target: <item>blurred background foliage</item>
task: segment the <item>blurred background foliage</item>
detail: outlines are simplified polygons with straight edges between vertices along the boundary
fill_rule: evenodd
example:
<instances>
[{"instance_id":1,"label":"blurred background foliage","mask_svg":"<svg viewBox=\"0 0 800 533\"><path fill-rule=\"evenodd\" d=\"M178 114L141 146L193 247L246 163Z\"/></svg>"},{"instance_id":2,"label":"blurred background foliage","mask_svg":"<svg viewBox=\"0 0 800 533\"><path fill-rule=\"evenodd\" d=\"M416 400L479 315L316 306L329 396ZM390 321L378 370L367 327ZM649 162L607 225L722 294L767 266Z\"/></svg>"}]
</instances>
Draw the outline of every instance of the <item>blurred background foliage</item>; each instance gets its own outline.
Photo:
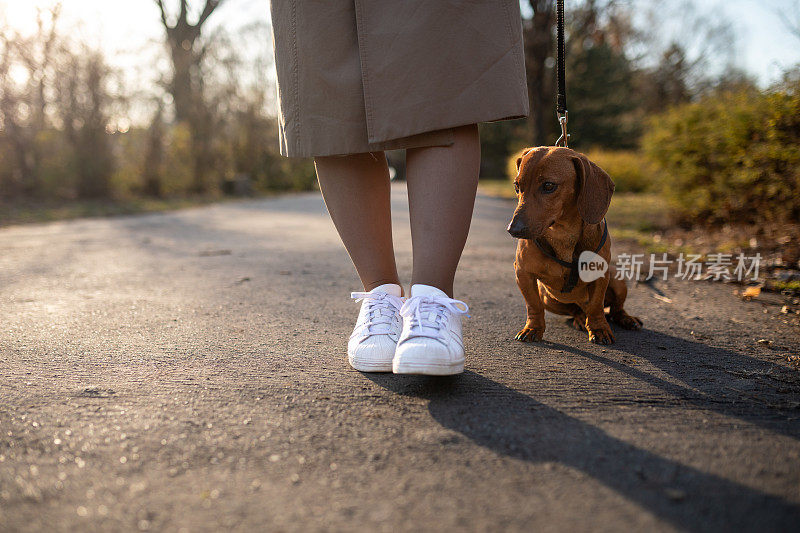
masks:
<instances>
[{"instance_id":1,"label":"blurred background foliage","mask_svg":"<svg viewBox=\"0 0 800 533\"><path fill-rule=\"evenodd\" d=\"M23 33L0 20L0 207L40 202L127 201L222 197L314 188L316 184L312 160L282 158L278 152L273 65L268 48L256 50L248 43L268 41L270 30L263 22L234 27L207 22L223 15L218 8L235 0L140 0L155 4L153 24L161 27L155 82L137 85L98 48L84 42L62 21L60 4L40 10L35 32ZM567 76L571 146L586 153L613 176L619 192L658 195L671 205L673 220L685 226L732 220L758 223L799 221L800 78L797 67L787 71L782 81L765 88L737 67L733 56L737 35L722 15L711 20L699 14L691 1L675 0L646 4L612 0L567 1ZM558 134L554 111L554 0L522 0L526 63L532 112L529 119L482 124L482 178L506 181L515 173L514 154L526 147L553 143ZM400 178L405 166L400 152L388 155ZM787 25L800 38L800 32L789 15Z\"/></svg>"},{"instance_id":2,"label":"blurred background foliage","mask_svg":"<svg viewBox=\"0 0 800 533\"><path fill-rule=\"evenodd\" d=\"M110 66L102 50L75 39L69 28L61 28L61 3L38 11L37 30L27 35L0 23L0 202L12 205L21 202L153 198L213 198L225 194L251 194L268 191L310 189L316 184L312 161L283 159L279 154L273 101L274 85L269 79L272 57L242 53L242 43L249 39L268 39L269 28L260 23L227 31L223 26L206 32L206 24L225 0L208 0L193 11L189 1L155 0L160 16L152 21L163 26L163 41L158 44L168 65L151 87L127 86L125 73Z\"/></svg>"},{"instance_id":3,"label":"blurred background foliage","mask_svg":"<svg viewBox=\"0 0 800 533\"><path fill-rule=\"evenodd\" d=\"M681 222L689 224L696 220L717 223L733 220L743 223L800 222L800 79L794 76L765 92L748 87L706 95L695 102L679 105L649 119L647 132L643 140L644 153L657 164L663 174L659 184Z\"/></svg>"}]
</instances>

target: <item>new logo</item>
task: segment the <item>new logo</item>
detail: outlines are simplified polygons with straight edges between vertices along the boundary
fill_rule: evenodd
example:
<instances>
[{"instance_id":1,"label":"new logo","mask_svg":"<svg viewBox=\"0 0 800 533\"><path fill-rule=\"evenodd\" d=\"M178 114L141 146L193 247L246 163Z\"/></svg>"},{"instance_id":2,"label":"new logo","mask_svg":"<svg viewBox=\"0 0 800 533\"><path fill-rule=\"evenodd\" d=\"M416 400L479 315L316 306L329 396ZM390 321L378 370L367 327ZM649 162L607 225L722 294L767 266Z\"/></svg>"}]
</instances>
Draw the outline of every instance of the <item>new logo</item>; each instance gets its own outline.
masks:
<instances>
[{"instance_id":1,"label":"new logo","mask_svg":"<svg viewBox=\"0 0 800 533\"><path fill-rule=\"evenodd\" d=\"M579 275L580 279L587 283L603 277L608 269L608 264L602 257L595 253L587 250L581 253L578 259Z\"/></svg>"}]
</instances>

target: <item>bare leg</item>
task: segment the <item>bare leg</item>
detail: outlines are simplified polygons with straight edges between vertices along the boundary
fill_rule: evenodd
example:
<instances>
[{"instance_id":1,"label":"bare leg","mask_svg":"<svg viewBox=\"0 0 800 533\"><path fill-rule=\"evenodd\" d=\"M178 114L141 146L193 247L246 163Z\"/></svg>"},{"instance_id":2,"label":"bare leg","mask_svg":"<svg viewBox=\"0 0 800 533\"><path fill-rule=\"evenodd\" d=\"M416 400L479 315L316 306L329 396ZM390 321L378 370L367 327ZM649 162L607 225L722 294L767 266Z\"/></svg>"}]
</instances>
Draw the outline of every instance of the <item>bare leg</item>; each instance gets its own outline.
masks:
<instances>
[{"instance_id":1,"label":"bare leg","mask_svg":"<svg viewBox=\"0 0 800 533\"><path fill-rule=\"evenodd\" d=\"M407 149L407 175L413 254L412 284L420 283L437 287L452 297L455 272L465 244L471 221L480 167L480 145L477 124L455 128L455 143L450 146Z\"/></svg>"},{"instance_id":2,"label":"bare leg","mask_svg":"<svg viewBox=\"0 0 800 533\"><path fill-rule=\"evenodd\" d=\"M399 283L392 242L390 202L390 185L387 161L383 152L376 152L341 156L315 157L315 166L320 187L325 203L335 226L355 266L364 288L368 291L384 283Z\"/></svg>"}]
</instances>

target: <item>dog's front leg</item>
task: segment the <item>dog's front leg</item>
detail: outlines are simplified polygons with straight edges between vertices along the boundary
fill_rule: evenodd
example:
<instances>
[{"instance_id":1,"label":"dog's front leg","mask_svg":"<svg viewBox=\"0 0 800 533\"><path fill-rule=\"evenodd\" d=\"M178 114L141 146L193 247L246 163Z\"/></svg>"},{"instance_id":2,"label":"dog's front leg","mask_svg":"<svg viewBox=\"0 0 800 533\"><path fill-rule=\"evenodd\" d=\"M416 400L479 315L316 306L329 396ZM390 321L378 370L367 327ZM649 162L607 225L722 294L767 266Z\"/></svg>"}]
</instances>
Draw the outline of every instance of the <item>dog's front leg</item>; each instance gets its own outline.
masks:
<instances>
[{"instance_id":1,"label":"dog's front leg","mask_svg":"<svg viewBox=\"0 0 800 533\"><path fill-rule=\"evenodd\" d=\"M524 327L515 337L515 339L525 342L541 341L545 330L544 306L540 297L536 277L530 273L521 269L515 260L515 269L517 284L525 299L527 311L527 319Z\"/></svg>"},{"instance_id":2,"label":"dog's front leg","mask_svg":"<svg viewBox=\"0 0 800 533\"><path fill-rule=\"evenodd\" d=\"M581 306L586 316L586 329L588 332L590 342L601 344L609 344L614 343L615 339L612 331L605 316L604 307L605 294L609 283L609 275L607 272L606 275L589 284L588 289L588 302L585 306Z\"/></svg>"}]
</instances>

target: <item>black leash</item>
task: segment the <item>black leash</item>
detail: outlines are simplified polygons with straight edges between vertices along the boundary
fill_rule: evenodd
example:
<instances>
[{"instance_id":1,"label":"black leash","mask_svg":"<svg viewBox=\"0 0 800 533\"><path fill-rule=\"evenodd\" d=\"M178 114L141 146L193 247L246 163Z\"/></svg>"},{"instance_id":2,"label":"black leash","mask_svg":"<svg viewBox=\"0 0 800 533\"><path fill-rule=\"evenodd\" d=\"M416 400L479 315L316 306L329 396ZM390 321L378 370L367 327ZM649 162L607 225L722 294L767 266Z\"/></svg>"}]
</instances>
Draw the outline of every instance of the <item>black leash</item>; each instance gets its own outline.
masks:
<instances>
[{"instance_id":1,"label":"black leash","mask_svg":"<svg viewBox=\"0 0 800 533\"><path fill-rule=\"evenodd\" d=\"M565 75L565 49L564 26L564 0L557 0L557 107L556 105L557 116L561 129L561 135L555 144L559 146L567 147L569 138L567 131L568 112L567 109Z\"/></svg>"},{"instance_id":2,"label":"black leash","mask_svg":"<svg viewBox=\"0 0 800 533\"><path fill-rule=\"evenodd\" d=\"M562 266L569 269L564 285L560 292L565 294L571 292L576 285L579 277L579 263L578 265L579 254L573 251L573 260L570 262L562 260L553 253L549 251L540 243L538 239L534 239L534 242L544 255L555 261ZM607 239L608 233L607 223L604 219L604 230L599 244L594 251L595 255L601 250Z\"/></svg>"},{"instance_id":3,"label":"black leash","mask_svg":"<svg viewBox=\"0 0 800 533\"><path fill-rule=\"evenodd\" d=\"M557 0L556 6L557 14L557 91L556 112L561 131L561 135L556 142L556 146L567 147L570 136L567 132L568 113L566 96L565 67L564 7L564 0ZM537 238L533 241L543 254L569 270L560 293L570 293L578 283L580 267L578 263L579 254L574 251L572 262L562 260L556 256L554 252L546 249ZM598 253L604 245L608 236L607 222L603 219L604 229L600 242L593 253Z\"/></svg>"}]
</instances>

